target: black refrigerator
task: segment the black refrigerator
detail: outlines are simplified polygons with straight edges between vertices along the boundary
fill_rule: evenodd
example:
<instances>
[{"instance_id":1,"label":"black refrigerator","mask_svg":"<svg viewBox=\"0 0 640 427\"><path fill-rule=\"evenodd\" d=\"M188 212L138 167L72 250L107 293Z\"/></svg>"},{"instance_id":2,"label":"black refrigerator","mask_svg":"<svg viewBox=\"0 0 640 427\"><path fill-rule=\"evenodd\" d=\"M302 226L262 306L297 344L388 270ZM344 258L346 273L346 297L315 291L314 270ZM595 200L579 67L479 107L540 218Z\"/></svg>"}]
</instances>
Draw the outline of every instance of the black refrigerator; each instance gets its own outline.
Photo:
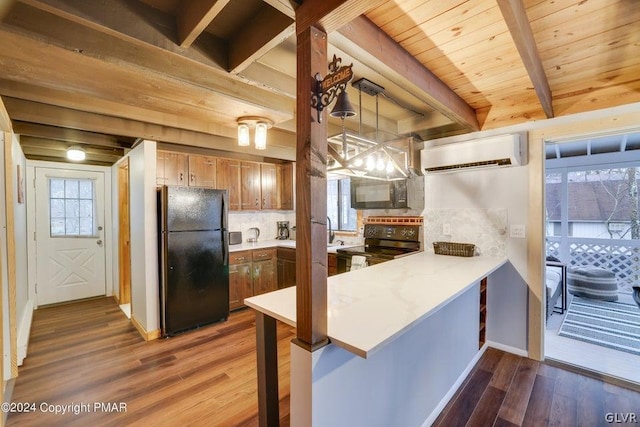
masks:
<instances>
[{"instance_id":1,"label":"black refrigerator","mask_svg":"<svg viewBox=\"0 0 640 427\"><path fill-rule=\"evenodd\" d=\"M161 325L163 336L170 336L208 324L227 319L229 314L229 267L227 221L228 194L226 190L170 186L162 186L158 191L159 255L159 262Z\"/></svg>"}]
</instances>

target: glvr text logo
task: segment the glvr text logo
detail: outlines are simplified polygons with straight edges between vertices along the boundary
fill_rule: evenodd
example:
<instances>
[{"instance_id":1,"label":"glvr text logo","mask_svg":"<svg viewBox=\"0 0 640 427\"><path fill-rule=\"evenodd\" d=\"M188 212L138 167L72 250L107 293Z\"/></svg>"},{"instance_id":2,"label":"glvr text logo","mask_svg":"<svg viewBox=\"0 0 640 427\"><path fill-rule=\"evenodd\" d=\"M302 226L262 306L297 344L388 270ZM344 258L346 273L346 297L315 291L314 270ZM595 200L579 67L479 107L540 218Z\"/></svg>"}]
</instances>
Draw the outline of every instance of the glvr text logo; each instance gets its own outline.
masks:
<instances>
[{"instance_id":1,"label":"glvr text logo","mask_svg":"<svg viewBox=\"0 0 640 427\"><path fill-rule=\"evenodd\" d=\"M638 417L636 413L609 413L605 414L605 421L611 423L638 423Z\"/></svg>"}]
</instances>

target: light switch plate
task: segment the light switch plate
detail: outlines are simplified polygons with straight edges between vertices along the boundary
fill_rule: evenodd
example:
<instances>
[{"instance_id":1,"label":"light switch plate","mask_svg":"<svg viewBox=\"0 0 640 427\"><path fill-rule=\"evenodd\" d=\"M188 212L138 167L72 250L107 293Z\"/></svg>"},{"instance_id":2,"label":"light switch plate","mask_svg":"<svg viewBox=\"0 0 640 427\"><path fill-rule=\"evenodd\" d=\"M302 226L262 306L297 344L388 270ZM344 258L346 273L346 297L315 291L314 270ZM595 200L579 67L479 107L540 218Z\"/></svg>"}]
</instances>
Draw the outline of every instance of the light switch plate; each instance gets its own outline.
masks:
<instances>
[{"instance_id":1,"label":"light switch plate","mask_svg":"<svg viewBox=\"0 0 640 427\"><path fill-rule=\"evenodd\" d=\"M451 234L451 227L449 223L444 223L443 226L443 234L446 236L450 236Z\"/></svg>"},{"instance_id":2,"label":"light switch plate","mask_svg":"<svg viewBox=\"0 0 640 427\"><path fill-rule=\"evenodd\" d=\"M525 225L519 224L515 224L510 226L510 237L513 238L522 238L522 239L526 238L526 232Z\"/></svg>"}]
</instances>

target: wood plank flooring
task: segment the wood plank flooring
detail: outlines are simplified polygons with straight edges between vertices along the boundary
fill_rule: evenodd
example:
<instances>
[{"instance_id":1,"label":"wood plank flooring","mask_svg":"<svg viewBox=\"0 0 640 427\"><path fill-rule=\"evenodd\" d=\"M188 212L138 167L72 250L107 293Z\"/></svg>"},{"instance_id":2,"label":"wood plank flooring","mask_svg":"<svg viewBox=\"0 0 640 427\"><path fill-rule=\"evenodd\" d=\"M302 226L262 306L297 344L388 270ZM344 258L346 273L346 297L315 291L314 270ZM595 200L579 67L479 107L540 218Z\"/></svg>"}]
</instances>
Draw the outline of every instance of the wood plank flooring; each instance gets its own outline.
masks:
<instances>
[{"instance_id":1,"label":"wood plank flooring","mask_svg":"<svg viewBox=\"0 0 640 427\"><path fill-rule=\"evenodd\" d=\"M104 298L37 310L34 314L29 352L15 384L13 402L34 402L38 410L33 413L9 413L7 426L121 426L125 425L158 426L192 425L197 426L257 426L257 411L254 313L249 310L233 313L227 322L214 325L173 338L144 342L112 299ZM433 425L440 426L607 426L606 413L635 414L638 423L615 423L619 425L638 425L640 421L640 393L542 363L489 348ZM289 426L289 344L295 333L293 328L279 323L278 334L281 426ZM43 402L49 405L78 405L67 409L79 410L79 415L43 413L40 406ZM126 412L93 411L93 402L126 403ZM79 404L89 404L89 409Z\"/></svg>"},{"instance_id":2,"label":"wood plank flooring","mask_svg":"<svg viewBox=\"0 0 640 427\"><path fill-rule=\"evenodd\" d=\"M213 325L172 338L145 342L111 298L103 298L37 310L34 315L28 353L15 384L13 402L34 402L38 411L31 413L9 413L6 426L154 425L257 426L257 390L255 348L255 320L253 311L249 310L233 313L227 322ZM278 324L278 349L279 353L281 425L289 426L289 344L296 331L287 325ZM112 412L94 411L94 402L126 403L126 412ZM41 411L43 402L47 405L77 405L67 408L81 413L59 415Z\"/></svg>"},{"instance_id":3,"label":"wood plank flooring","mask_svg":"<svg viewBox=\"0 0 640 427\"><path fill-rule=\"evenodd\" d=\"M612 424L606 420L607 414L618 414L618 421L614 425L638 425L640 421L640 393L550 365L489 348L465 380L462 386L437 419L433 426L479 426L602 426ZM629 422L621 422L626 415ZM633 414L630 419L626 414Z\"/></svg>"}]
</instances>

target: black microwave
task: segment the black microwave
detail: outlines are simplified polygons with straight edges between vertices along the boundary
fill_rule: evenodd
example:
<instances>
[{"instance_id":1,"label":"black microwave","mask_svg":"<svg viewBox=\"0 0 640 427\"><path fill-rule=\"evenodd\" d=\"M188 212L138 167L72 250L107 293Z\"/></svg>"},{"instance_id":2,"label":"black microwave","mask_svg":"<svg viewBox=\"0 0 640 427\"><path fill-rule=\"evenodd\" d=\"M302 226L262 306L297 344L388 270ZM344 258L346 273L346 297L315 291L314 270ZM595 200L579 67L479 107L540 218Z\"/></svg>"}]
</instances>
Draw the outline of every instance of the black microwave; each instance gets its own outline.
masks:
<instances>
[{"instance_id":1,"label":"black microwave","mask_svg":"<svg viewBox=\"0 0 640 427\"><path fill-rule=\"evenodd\" d=\"M408 208L407 197L407 180L384 181L364 178L351 178L351 208L356 209L383 209L404 208Z\"/></svg>"}]
</instances>

